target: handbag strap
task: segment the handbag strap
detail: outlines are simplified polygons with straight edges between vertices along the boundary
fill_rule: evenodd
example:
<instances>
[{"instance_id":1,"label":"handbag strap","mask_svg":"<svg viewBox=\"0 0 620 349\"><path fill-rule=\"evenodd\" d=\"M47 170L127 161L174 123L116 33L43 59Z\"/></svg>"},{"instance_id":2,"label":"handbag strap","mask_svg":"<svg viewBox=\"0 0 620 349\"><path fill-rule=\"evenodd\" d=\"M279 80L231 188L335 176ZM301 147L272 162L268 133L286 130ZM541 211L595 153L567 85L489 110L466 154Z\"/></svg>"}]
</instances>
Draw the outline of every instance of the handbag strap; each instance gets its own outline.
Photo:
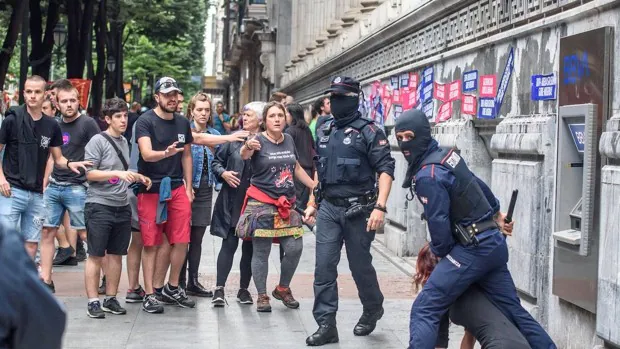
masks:
<instances>
[{"instance_id":1,"label":"handbag strap","mask_svg":"<svg viewBox=\"0 0 620 349\"><path fill-rule=\"evenodd\" d=\"M110 135L109 135L105 132L101 132L100 135L102 135L109 142L116 152L118 156L121 161L125 171L127 171L129 167L127 162L125 158L122 153L122 152L111 137Z\"/></svg>"}]
</instances>

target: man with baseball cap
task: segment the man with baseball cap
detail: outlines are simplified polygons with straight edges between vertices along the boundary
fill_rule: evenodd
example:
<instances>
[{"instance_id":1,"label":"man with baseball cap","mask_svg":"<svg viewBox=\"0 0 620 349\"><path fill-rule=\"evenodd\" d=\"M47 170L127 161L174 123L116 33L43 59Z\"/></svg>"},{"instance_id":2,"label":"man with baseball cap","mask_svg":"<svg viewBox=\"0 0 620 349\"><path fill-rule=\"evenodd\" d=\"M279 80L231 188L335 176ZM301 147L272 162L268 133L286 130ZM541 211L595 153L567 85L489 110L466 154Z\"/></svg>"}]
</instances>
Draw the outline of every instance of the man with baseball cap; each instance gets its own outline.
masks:
<instances>
[{"instance_id":1,"label":"man with baseball cap","mask_svg":"<svg viewBox=\"0 0 620 349\"><path fill-rule=\"evenodd\" d=\"M374 125L373 121L362 117L358 110L360 89L359 82L349 77L334 77L329 89L332 117L317 129L317 172L319 185L315 197L320 206L317 217L316 246L316 260L314 290L315 300L312 314L320 328L306 339L306 343L311 346L318 346L339 341L336 325L336 313L338 305L337 269L344 241L349 265L363 305L363 313L353 331L356 336L365 336L374 331L377 322L383 315L383 296L380 290L370 251L370 247L377 229L383 224L387 201L394 175L395 161L391 156L389 144L383 130Z\"/></svg>"},{"instance_id":2,"label":"man with baseball cap","mask_svg":"<svg viewBox=\"0 0 620 349\"><path fill-rule=\"evenodd\" d=\"M190 123L186 118L176 113L180 89L174 78L162 77L155 85L154 97L157 104L155 108L146 112L136 121L135 134L139 149L138 172L152 179L151 189L141 184L138 189L138 212L140 227L144 248L142 255L143 272L146 295L143 302L143 310L149 313L160 313L164 311L162 304L175 304L181 307L190 308L195 307L195 302L187 297L179 285L180 270L184 262L190 237L191 203L193 199L192 182L192 161L190 145L193 141ZM171 269L168 283L164 284L168 263ZM164 243L163 236L165 232L168 243Z\"/></svg>"}]
</instances>

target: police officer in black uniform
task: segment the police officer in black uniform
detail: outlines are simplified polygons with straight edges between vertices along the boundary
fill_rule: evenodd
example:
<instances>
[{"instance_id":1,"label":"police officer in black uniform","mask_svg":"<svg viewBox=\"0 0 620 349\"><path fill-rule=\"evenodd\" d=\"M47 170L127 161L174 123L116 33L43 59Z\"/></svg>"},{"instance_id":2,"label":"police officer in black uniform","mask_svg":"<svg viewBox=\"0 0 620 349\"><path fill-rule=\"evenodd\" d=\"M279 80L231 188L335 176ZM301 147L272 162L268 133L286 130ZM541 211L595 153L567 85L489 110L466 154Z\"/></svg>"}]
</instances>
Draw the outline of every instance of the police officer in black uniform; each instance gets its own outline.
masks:
<instances>
[{"instance_id":1,"label":"police officer in black uniform","mask_svg":"<svg viewBox=\"0 0 620 349\"><path fill-rule=\"evenodd\" d=\"M319 184L315 194L316 202L320 203L316 226L316 257L314 291L315 298L313 314L320 328L305 341L309 346L317 346L339 341L336 325L336 313L338 306L337 269L344 241L349 264L363 307L363 313L354 329L354 334L360 336L369 335L375 328L377 322L383 315L384 311L382 306L384 298L380 290L370 251L370 247L375 235L375 230L383 224L387 201L393 179L395 164L390 152L390 147L385 134L372 120L363 118L358 110L360 89L360 83L349 77L334 77L329 90L332 115L317 131L317 152L316 165Z\"/></svg>"}]
</instances>

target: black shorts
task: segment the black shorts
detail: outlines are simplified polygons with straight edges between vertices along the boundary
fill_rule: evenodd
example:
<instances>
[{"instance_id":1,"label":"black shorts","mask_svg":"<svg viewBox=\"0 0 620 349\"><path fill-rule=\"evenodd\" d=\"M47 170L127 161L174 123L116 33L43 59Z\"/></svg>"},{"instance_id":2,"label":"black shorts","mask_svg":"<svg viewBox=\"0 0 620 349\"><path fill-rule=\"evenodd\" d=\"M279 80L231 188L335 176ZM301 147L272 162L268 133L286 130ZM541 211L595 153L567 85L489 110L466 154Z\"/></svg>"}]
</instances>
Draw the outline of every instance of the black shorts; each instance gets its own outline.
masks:
<instances>
[{"instance_id":1,"label":"black shorts","mask_svg":"<svg viewBox=\"0 0 620 349\"><path fill-rule=\"evenodd\" d=\"M117 207L94 203L86 203L85 208L85 216L87 235L87 243L89 256L103 257L106 253L116 255L126 255L131 237L131 220L132 212L129 205L125 206Z\"/></svg>"}]
</instances>

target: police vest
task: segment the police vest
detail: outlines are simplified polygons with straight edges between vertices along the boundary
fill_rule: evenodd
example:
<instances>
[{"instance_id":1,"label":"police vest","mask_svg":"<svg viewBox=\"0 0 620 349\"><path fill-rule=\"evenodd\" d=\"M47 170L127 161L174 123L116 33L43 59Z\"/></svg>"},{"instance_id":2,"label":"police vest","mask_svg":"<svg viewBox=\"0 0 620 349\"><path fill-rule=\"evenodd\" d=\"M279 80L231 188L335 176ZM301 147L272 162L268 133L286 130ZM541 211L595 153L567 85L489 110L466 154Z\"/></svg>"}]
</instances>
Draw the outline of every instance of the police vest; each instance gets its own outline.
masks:
<instances>
[{"instance_id":1,"label":"police vest","mask_svg":"<svg viewBox=\"0 0 620 349\"><path fill-rule=\"evenodd\" d=\"M450 198L450 221L453 223L458 223L465 218L469 217L475 220L485 215L491 210L491 206L475 178L459 154L452 149L446 150L440 148L425 158L420 165L420 169L426 166L435 164L440 165L449 170L456 178L454 185L449 194Z\"/></svg>"},{"instance_id":2,"label":"police vest","mask_svg":"<svg viewBox=\"0 0 620 349\"><path fill-rule=\"evenodd\" d=\"M360 118L341 128L336 128L333 119L325 122L317 132L317 155L316 164L319 181L324 185L360 185L360 193L375 188L375 173L368 160L368 143L363 133L365 127L374 122L368 119Z\"/></svg>"}]
</instances>

